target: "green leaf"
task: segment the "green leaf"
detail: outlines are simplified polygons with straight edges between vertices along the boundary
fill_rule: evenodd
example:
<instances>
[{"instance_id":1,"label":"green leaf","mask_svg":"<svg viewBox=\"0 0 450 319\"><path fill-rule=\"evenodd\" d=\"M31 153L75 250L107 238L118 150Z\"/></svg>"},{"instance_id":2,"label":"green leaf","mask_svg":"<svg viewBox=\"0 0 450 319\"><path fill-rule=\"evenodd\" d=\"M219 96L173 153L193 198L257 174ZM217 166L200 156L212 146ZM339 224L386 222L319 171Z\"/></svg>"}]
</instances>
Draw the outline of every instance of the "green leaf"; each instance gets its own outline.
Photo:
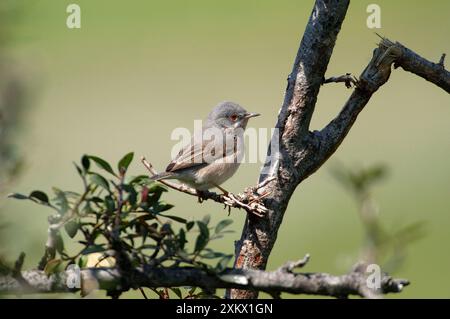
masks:
<instances>
[{"instance_id":1,"label":"green leaf","mask_svg":"<svg viewBox=\"0 0 450 319\"><path fill-rule=\"evenodd\" d=\"M182 229L184 228L180 228L179 232L179 236L178 238L179 244L181 249L184 249L184 247L187 242L186 238L186 234L184 230Z\"/></svg>"},{"instance_id":2,"label":"green leaf","mask_svg":"<svg viewBox=\"0 0 450 319\"><path fill-rule=\"evenodd\" d=\"M200 232L196 240L195 247L195 252L198 252L204 249L208 243L209 239L209 230L207 226L204 222L200 221L197 221L198 229L199 227Z\"/></svg>"},{"instance_id":3,"label":"green leaf","mask_svg":"<svg viewBox=\"0 0 450 319\"><path fill-rule=\"evenodd\" d=\"M73 220L69 220L64 226L66 231L70 238L76 237L75 236L79 228L79 223Z\"/></svg>"},{"instance_id":4,"label":"green leaf","mask_svg":"<svg viewBox=\"0 0 450 319\"><path fill-rule=\"evenodd\" d=\"M83 155L81 159L81 162L83 167L86 173L88 171L90 167L90 163L89 158L87 155Z\"/></svg>"},{"instance_id":5,"label":"green leaf","mask_svg":"<svg viewBox=\"0 0 450 319\"><path fill-rule=\"evenodd\" d=\"M12 193L7 196L9 198L19 199L20 200L29 199L29 197L25 195L17 193Z\"/></svg>"},{"instance_id":6,"label":"green leaf","mask_svg":"<svg viewBox=\"0 0 450 319\"><path fill-rule=\"evenodd\" d=\"M135 153L131 152L127 154L119 161L118 165L118 169L120 173L122 171L125 172L128 168L133 159Z\"/></svg>"},{"instance_id":7,"label":"green leaf","mask_svg":"<svg viewBox=\"0 0 450 319\"><path fill-rule=\"evenodd\" d=\"M85 256L80 256L79 260L78 261L78 265L81 269L82 268L86 267L88 260L89 259Z\"/></svg>"},{"instance_id":8,"label":"green leaf","mask_svg":"<svg viewBox=\"0 0 450 319\"><path fill-rule=\"evenodd\" d=\"M197 286L196 288L195 286L191 288L188 293L190 295L194 294L197 288Z\"/></svg>"},{"instance_id":9,"label":"green leaf","mask_svg":"<svg viewBox=\"0 0 450 319\"><path fill-rule=\"evenodd\" d=\"M177 216L169 215L159 215L167 218L168 218L181 223L187 223L187 220L183 218Z\"/></svg>"},{"instance_id":10,"label":"green leaf","mask_svg":"<svg viewBox=\"0 0 450 319\"><path fill-rule=\"evenodd\" d=\"M91 156L88 156L88 158L94 161L97 165L98 166L108 172L117 177L117 176L108 162L96 156Z\"/></svg>"},{"instance_id":11,"label":"green leaf","mask_svg":"<svg viewBox=\"0 0 450 319\"><path fill-rule=\"evenodd\" d=\"M178 288L170 288L177 296L179 299L182 299L182 294L180 289Z\"/></svg>"},{"instance_id":12,"label":"green leaf","mask_svg":"<svg viewBox=\"0 0 450 319\"><path fill-rule=\"evenodd\" d=\"M148 192L151 193L158 193L167 192L167 189L163 186L160 184L156 183L153 181L151 182L153 183L148 186Z\"/></svg>"},{"instance_id":13,"label":"green leaf","mask_svg":"<svg viewBox=\"0 0 450 319\"><path fill-rule=\"evenodd\" d=\"M115 210L115 202L111 196L109 195L107 196L106 196L104 201L106 206L107 211L110 213L114 212Z\"/></svg>"},{"instance_id":14,"label":"green leaf","mask_svg":"<svg viewBox=\"0 0 450 319\"><path fill-rule=\"evenodd\" d=\"M82 178L83 176L83 170L74 162L73 161L74 166L75 166L78 173Z\"/></svg>"},{"instance_id":15,"label":"green leaf","mask_svg":"<svg viewBox=\"0 0 450 319\"><path fill-rule=\"evenodd\" d=\"M109 192L110 191L108 182L104 177L100 175L95 173L91 173L90 178L91 182L105 189Z\"/></svg>"},{"instance_id":16,"label":"green leaf","mask_svg":"<svg viewBox=\"0 0 450 319\"><path fill-rule=\"evenodd\" d=\"M233 256L231 255L227 255L220 259L215 268L218 272L220 272L226 269L226 268Z\"/></svg>"},{"instance_id":17,"label":"green leaf","mask_svg":"<svg viewBox=\"0 0 450 319\"><path fill-rule=\"evenodd\" d=\"M131 177L131 178L128 183L131 184L136 184L141 182L145 180L148 180L149 182L149 179L147 175L137 175L139 176L135 176Z\"/></svg>"},{"instance_id":18,"label":"green leaf","mask_svg":"<svg viewBox=\"0 0 450 319\"><path fill-rule=\"evenodd\" d=\"M206 225L208 225L210 221L211 217L209 214L207 215L205 215L202 220L202 222Z\"/></svg>"},{"instance_id":19,"label":"green leaf","mask_svg":"<svg viewBox=\"0 0 450 319\"><path fill-rule=\"evenodd\" d=\"M217 234L221 232L222 230L234 222L232 221L234 220L228 219L224 220L223 220L218 223L215 229L215 233Z\"/></svg>"},{"instance_id":20,"label":"green leaf","mask_svg":"<svg viewBox=\"0 0 450 319\"><path fill-rule=\"evenodd\" d=\"M193 227L195 224L195 222L193 221L188 222L186 223L186 227L187 231L190 231Z\"/></svg>"},{"instance_id":21,"label":"green leaf","mask_svg":"<svg viewBox=\"0 0 450 319\"><path fill-rule=\"evenodd\" d=\"M130 205L135 206L137 202L137 193L134 187L128 184L123 184L122 186L123 190L127 193L127 195L124 199L124 200L129 202Z\"/></svg>"},{"instance_id":22,"label":"green leaf","mask_svg":"<svg viewBox=\"0 0 450 319\"><path fill-rule=\"evenodd\" d=\"M46 193L37 190L30 193L29 198L37 199L38 201L49 204L49 199Z\"/></svg>"},{"instance_id":23,"label":"green leaf","mask_svg":"<svg viewBox=\"0 0 450 319\"><path fill-rule=\"evenodd\" d=\"M69 203L67 198L64 192L57 188L53 187L53 188L54 193L55 191L56 197L54 200L55 203L58 207L59 205L59 213L61 216L65 214L68 211L69 207Z\"/></svg>"},{"instance_id":24,"label":"green leaf","mask_svg":"<svg viewBox=\"0 0 450 319\"><path fill-rule=\"evenodd\" d=\"M83 255L91 254L92 253L103 252L107 249L101 244L94 244L96 245L92 245L85 248L81 253Z\"/></svg>"},{"instance_id":25,"label":"green leaf","mask_svg":"<svg viewBox=\"0 0 450 319\"><path fill-rule=\"evenodd\" d=\"M49 261L48 261L46 265L45 264L44 272L45 272L47 276L49 276L55 273L59 270L59 266L62 264L62 260L58 259L53 259Z\"/></svg>"},{"instance_id":26,"label":"green leaf","mask_svg":"<svg viewBox=\"0 0 450 319\"><path fill-rule=\"evenodd\" d=\"M156 214L160 213L164 211L166 211L174 207L172 204L165 203L164 201L161 201L155 204L151 207L151 211Z\"/></svg>"},{"instance_id":27,"label":"green leaf","mask_svg":"<svg viewBox=\"0 0 450 319\"><path fill-rule=\"evenodd\" d=\"M55 237L56 242L55 245L56 251L61 254L64 253L64 243L61 234L60 235L59 231Z\"/></svg>"}]
</instances>

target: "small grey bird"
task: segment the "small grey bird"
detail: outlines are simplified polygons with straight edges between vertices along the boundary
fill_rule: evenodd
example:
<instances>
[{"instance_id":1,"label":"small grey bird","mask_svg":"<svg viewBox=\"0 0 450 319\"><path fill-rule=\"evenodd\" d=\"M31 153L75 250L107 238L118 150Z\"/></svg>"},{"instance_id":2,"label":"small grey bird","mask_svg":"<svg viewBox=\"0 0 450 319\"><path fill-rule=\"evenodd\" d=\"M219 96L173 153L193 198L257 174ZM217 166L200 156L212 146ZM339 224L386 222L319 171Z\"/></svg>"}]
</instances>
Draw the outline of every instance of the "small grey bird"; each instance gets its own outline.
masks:
<instances>
[{"instance_id":1,"label":"small grey bird","mask_svg":"<svg viewBox=\"0 0 450 319\"><path fill-rule=\"evenodd\" d=\"M152 180L175 179L187 184L199 191L204 191L211 188L216 187L226 194L229 193L220 186L236 172L240 164L240 160L244 153L244 139L243 134L248 122L249 118L260 115L256 113L249 113L242 107L236 103L227 101L219 104L212 110L203 124L201 134L196 133L189 144L185 146L169 164L164 172L151 177Z\"/></svg>"}]
</instances>

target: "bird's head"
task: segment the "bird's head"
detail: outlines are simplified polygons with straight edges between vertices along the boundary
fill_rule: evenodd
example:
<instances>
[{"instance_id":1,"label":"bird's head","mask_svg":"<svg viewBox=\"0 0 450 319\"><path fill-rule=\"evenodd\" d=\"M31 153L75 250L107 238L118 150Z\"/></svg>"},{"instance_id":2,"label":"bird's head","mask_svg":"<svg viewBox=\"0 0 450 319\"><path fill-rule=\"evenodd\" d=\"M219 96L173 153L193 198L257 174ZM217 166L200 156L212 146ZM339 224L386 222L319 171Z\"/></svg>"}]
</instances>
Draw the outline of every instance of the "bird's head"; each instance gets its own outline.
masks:
<instances>
[{"instance_id":1,"label":"bird's head","mask_svg":"<svg viewBox=\"0 0 450 319\"><path fill-rule=\"evenodd\" d=\"M261 114L255 113L251 113L247 111L242 107L238 104L233 102L226 101L217 105L211 112L208 116L208 122L222 128L229 129L239 129L237 128L245 129L247 125L248 121L251 117L259 116Z\"/></svg>"}]
</instances>

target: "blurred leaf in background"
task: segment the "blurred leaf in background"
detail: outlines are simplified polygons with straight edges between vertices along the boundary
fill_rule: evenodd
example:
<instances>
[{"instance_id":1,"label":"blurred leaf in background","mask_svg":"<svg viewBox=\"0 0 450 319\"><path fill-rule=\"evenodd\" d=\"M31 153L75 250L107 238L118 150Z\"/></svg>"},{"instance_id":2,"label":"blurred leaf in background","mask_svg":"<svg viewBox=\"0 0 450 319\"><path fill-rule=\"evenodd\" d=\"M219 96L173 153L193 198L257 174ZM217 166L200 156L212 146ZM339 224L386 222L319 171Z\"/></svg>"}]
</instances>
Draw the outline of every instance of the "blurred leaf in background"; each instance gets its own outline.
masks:
<instances>
[{"instance_id":1,"label":"blurred leaf in background","mask_svg":"<svg viewBox=\"0 0 450 319\"><path fill-rule=\"evenodd\" d=\"M7 46L13 35L13 26L18 20L20 16L20 10L17 1L5 0L0 2L0 197L4 197L5 188L20 171L22 160L18 150L14 144L17 127L20 120L22 110L25 104L26 91L24 79L16 67L14 59L7 54ZM7 224L0 221L0 273L9 271L9 266L6 265L6 259L2 250L4 246L1 243L5 240L4 234ZM2 208L3 199L0 199L0 211Z\"/></svg>"},{"instance_id":2,"label":"blurred leaf in background","mask_svg":"<svg viewBox=\"0 0 450 319\"><path fill-rule=\"evenodd\" d=\"M352 194L357 205L357 211L364 230L364 241L361 248L361 255L359 261L369 264L379 264L385 272L393 273L398 270L403 264L406 258L406 251L410 244L417 240L421 239L425 234L425 221L416 221L388 231L383 224L381 215L379 211L379 207L372 194L373 187L388 177L388 169L386 165L380 164L376 164L366 167L347 167L342 164L337 164L332 170L332 174L337 181L348 191Z\"/></svg>"}]
</instances>

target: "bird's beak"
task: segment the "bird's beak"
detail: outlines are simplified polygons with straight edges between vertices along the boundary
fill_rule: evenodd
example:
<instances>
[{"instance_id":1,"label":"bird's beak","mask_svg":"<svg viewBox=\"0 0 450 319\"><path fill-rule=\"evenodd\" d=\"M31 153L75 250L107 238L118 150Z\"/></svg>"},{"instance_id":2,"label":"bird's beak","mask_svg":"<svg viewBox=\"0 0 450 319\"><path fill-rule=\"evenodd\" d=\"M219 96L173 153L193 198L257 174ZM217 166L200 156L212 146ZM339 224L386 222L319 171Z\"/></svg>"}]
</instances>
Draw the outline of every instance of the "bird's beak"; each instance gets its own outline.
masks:
<instances>
[{"instance_id":1,"label":"bird's beak","mask_svg":"<svg viewBox=\"0 0 450 319\"><path fill-rule=\"evenodd\" d=\"M248 113L243 117L246 119L247 119L261 115L258 113Z\"/></svg>"}]
</instances>

